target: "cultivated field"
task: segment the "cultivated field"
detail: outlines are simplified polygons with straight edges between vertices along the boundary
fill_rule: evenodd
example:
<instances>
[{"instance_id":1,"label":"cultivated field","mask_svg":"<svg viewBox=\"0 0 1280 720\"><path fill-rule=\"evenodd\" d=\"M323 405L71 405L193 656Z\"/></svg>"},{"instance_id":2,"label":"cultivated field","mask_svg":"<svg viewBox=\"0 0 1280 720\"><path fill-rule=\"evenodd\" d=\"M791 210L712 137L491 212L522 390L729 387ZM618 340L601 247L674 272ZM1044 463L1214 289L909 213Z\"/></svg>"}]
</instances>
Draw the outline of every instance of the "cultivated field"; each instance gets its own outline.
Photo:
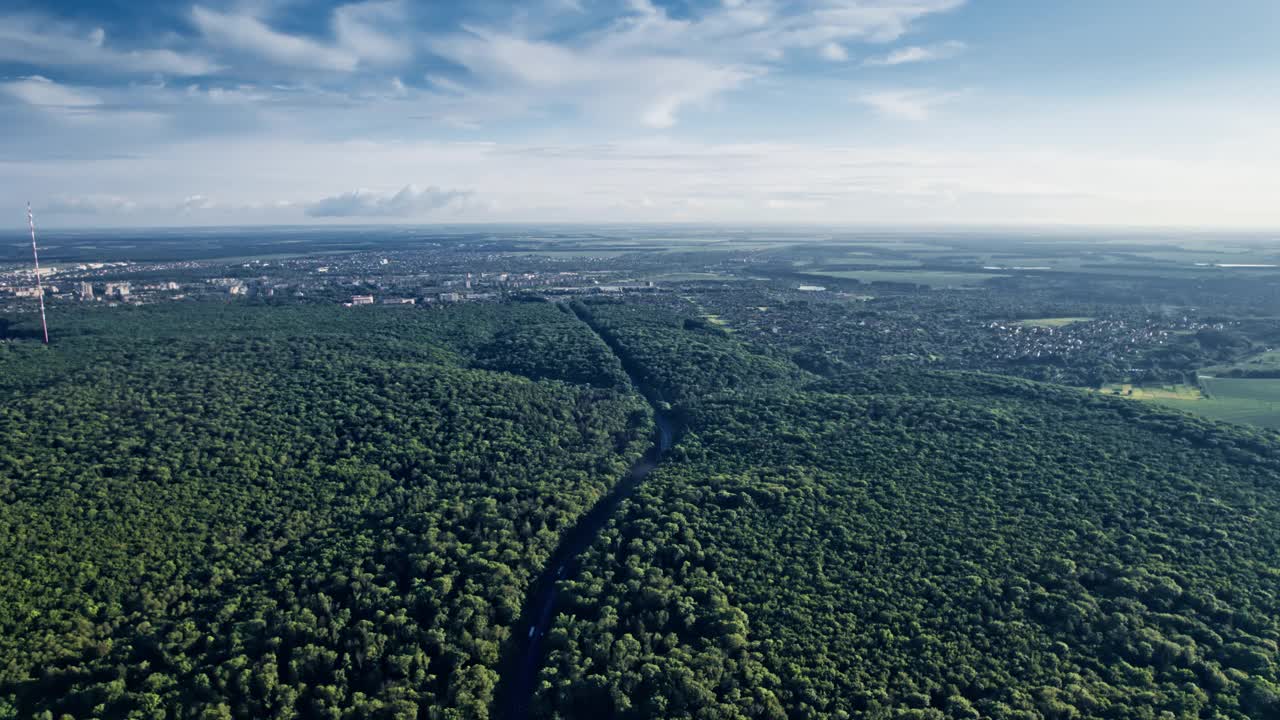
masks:
<instances>
[{"instance_id":1,"label":"cultivated field","mask_svg":"<svg viewBox=\"0 0 1280 720\"><path fill-rule=\"evenodd\" d=\"M1173 401L1181 403L1192 401L1201 401L1205 399L1200 389L1192 385L1178 384L1173 384L1158 386L1138 386L1126 384L1112 384L1102 387L1100 393L1119 396L1137 400L1152 401ZM1192 408L1183 408L1189 410Z\"/></svg>"},{"instance_id":2,"label":"cultivated field","mask_svg":"<svg viewBox=\"0 0 1280 720\"><path fill-rule=\"evenodd\" d=\"M1172 385L1137 387L1126 384L1106 385L1099 392L1154 403L1200 415L1215 420L1280 429L1280 380L1263 379L1212 378L1203 377L1199 380L1203 389L1188 385Z\"/></svg>"}]
</instances>

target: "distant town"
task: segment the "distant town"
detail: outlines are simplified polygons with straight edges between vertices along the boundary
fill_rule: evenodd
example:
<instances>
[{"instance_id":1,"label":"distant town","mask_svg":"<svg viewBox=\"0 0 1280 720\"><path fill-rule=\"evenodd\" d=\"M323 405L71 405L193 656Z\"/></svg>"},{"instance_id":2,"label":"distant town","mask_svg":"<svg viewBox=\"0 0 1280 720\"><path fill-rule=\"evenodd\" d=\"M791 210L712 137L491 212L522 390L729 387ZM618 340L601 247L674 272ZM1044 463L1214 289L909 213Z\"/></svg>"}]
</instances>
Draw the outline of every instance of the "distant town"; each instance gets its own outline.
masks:
<instances>
[{"instance_id":1,"label":"distant town","mask_svg":"<svg viewBox=\"0 0 1280 720\"><path fill-rule=\"evenodd\" d=\"M504 270L501 255L472 258L476 268L467 270L465 258L439 258L440 253L405 252L393 255L384 254L229 263L214 260L171 262L97 262L54 264L40 268L41 279L47 302L99 302L108 307L213 298L244 299L288 298L335 303L350 307L375 304L408 306L447 303L495 301L516 294L558 295L607 294L650 291L654 282L634 279L634 273L615 270L555 269L556 260L520 257L511 262L520 270ZM39 296L34 269L14 264L0 267L0 311L13 311L26 306L23 302ZM530 264L548 267L529 270Z\"/></svg>"}]
</instances>

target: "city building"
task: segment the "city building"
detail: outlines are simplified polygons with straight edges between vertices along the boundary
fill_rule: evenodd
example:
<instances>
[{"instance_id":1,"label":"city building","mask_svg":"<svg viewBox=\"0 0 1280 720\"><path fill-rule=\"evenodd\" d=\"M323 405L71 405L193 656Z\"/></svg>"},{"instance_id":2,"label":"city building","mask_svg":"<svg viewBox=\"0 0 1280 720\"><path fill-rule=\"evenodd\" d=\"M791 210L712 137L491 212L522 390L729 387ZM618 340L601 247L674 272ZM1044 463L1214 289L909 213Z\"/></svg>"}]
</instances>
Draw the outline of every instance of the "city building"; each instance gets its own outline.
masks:
<instances>
[{"instance_id":1,"label":"city building","mask_svg":"<svg viewBox=\"0 0 1280 720\"><path fill-rule=\"evenodd\" d=\"M351 299L351 305L370 305L374 303L374 297L371 295L354 295Z\"/></svg>"}]
</instances>

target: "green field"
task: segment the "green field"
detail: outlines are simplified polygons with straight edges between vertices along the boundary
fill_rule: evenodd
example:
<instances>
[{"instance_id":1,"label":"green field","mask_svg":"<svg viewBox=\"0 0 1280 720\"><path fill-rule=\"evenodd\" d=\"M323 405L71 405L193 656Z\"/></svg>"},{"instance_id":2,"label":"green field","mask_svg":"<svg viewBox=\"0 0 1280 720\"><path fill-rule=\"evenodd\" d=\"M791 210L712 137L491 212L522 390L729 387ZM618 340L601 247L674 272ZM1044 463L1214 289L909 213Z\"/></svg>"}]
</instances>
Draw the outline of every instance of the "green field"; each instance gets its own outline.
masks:
<instances>
[{"instance_id":1,"label":"green field","mask_svg":"<svg viewBox=\"0 0 1280 720\"><path fill-rule=\"evenodd\" d=\"M975 286L989 279L1006 276L997 274L918 270L916 271L868 270L866 271L813 271L802 273L809 276L856 280L866 283L880 282L907 283L937 287Z\"/></svg>"},{"instance_id":2,"label":"green field","mask_svg":"<svg viewBox=\"0 0 1280 720\"><path fill-rule=\"evenodd\" d=\"M1192 413L1215 420L1280 429L1280 379L1256 379L1214 378L1201 376L1200 380L1201 388L1188 385L1138 386L1114 384L1102 387L1098 392L1158 404Z\"/></svg>"},{"instance_id":3,"label":"green field","mask_svg":"<svg viewBox=\"0 0 1280 720\"><path fill-rule=\"evenodd\" d=\"M1127 383L1112 383L1101 388L1099 392L1140 400L1177 400L1184 401L1205 399L1199 388L1192 385L1181 384L1151 385L1144 386Z\"/></svg>"}]
</instances>

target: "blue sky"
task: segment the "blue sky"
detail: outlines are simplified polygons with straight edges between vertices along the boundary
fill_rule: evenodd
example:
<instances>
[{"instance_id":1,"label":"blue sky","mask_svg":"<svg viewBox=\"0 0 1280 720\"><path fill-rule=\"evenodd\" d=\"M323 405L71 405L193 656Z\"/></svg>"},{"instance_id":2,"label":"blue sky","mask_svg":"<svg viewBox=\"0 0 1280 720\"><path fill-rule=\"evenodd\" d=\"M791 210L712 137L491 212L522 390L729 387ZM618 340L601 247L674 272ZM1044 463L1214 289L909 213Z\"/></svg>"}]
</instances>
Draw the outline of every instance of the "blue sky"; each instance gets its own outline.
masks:
<instances>
[{"instance_id":1,"label":"blue sky","mask_svg":"<svg viewBox=\"0 0 1280 720\"><path fill-rule=\"evenodd\" d=\"M614 221L899 224L1035 224L1280 227L1274 168L1280 167L1280 4L1270 0L1073 0L546 0L534 3L265 0L158 3L9 0L0 20L0 207L19 221L28 198L45 224L58 226L189 225L316 222Z\"/></svg>"}]
</instances>

